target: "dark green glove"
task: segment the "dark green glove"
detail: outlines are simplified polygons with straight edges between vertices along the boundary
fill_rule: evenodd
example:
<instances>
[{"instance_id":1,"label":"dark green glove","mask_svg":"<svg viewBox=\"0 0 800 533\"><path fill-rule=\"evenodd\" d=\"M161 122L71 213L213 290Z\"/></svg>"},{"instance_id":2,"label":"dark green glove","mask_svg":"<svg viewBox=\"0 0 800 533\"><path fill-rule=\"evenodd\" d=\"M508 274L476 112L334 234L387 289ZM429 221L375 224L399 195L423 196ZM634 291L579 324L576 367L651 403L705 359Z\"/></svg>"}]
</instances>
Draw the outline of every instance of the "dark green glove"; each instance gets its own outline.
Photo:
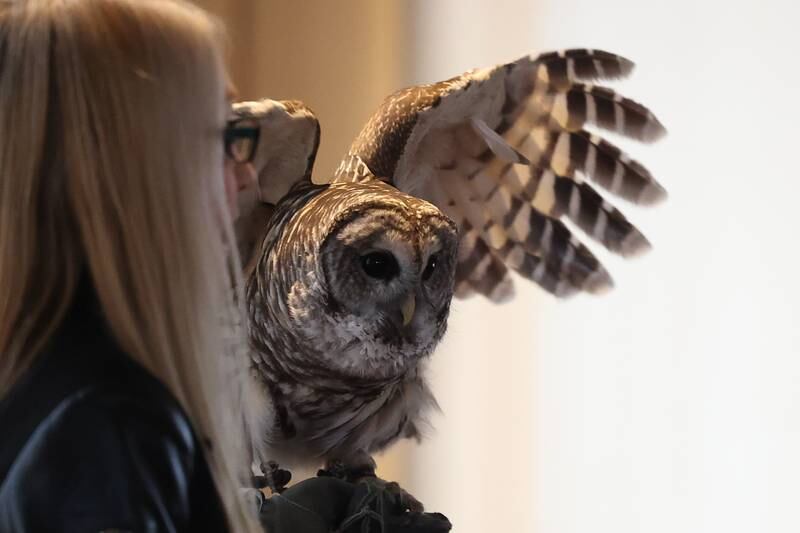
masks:
<instances>
[{"instance_id":1,"label":"dark green glove","mask_svg":"<svg viewBox=\"0 0 800 533\"><path fill-rule=\"evenodd\" d=\"M302 481L282 493L263 500L260 506L260 517L262 524L269 533L327 533L334 531L345 533L443 533L451 530L451 525L445 516L438 513L414 513L406 511L400 504L398 496L365 483L353 483L330 477L318 477Z\"/></svg>"}]
</instances>

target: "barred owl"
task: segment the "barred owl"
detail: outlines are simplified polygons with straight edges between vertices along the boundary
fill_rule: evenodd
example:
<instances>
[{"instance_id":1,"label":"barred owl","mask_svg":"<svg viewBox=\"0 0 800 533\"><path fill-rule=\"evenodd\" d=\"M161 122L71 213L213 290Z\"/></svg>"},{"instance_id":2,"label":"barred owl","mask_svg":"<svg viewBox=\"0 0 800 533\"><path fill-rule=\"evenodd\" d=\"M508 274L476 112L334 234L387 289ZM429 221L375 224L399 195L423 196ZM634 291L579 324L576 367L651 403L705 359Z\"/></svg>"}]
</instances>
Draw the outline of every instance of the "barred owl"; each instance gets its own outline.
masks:
<instances>
[{"instance_id":1,"label":"barred owl","mask_svg":"<svg viewBox=\"0 0 800 533\"><path fill-rule=\"evenodd\" d=\"M592 131L605 130L646 142L657 140L666 130L647 108L589 81L624 77L634 68L630 60L599 50L578 49L525 57L505 65L470 71L446 81L403 89L388 97L358 135L331 181L314 185L309 177L319 141L319 123L302 103L265 100L234 105L237 118L261 127L261 139L255 159L265 211L252 211L248 225L255 229L245 295L252 321L253 374L262 385L268 410L261 433L266 436L270 458L288 464L339 460L356 465L401 437L418 437L426 412L437 405L425 379L425 363L444 334L452 296L480 294L497 303L513 295L512 271L560 298L577 292L602 293L612 286L611 276L568 223L612 252L628 257L646 250L650 243L597 189L637 204L652 205L666 197L665 191L644 167Z\"/></svg>"}]
</instances>

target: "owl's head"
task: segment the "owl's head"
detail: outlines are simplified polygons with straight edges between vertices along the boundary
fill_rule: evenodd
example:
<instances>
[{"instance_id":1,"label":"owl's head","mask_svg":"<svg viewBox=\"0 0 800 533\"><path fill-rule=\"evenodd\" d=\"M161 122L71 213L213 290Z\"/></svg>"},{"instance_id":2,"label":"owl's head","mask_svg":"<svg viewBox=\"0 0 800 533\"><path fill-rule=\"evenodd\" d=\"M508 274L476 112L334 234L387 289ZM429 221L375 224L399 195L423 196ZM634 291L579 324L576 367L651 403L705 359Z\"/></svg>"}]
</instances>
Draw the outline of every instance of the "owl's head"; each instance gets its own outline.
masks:
<instances>
[{"instance_id":1,"label":"owl's head","mask_svg":"<svg viewBox=\"0 0 800 533\"><path fill-rule=\"evenodd\" d=\"M293 262L292 273L282 272L283 279L291 278L286 299L291 325L326 367L357 376L383 378L395 376L414 366L432 351L444 334L453 290L458 238L456 225L429 202L406 195L379 181L375 184L352 184L332 186L310 201L285 229L282 239L292 241L291 260L280 262L286 266ZM274 260L274 268L282 268Z\"/></svg>"}]
</instances>

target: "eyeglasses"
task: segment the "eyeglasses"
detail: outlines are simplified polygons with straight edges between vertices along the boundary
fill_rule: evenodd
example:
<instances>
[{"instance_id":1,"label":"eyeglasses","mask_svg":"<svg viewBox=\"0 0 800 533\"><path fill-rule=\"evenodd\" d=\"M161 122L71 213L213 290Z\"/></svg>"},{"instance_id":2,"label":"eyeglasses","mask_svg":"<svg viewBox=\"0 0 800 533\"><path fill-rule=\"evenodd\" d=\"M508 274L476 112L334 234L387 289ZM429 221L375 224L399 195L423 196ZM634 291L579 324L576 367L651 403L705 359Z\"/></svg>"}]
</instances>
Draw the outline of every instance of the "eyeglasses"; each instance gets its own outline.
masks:
<instances>
[{"instance_id":1,"label":"eyeglasses","mask_svg":"<svg viewBox=\"0 0 800 533\"><path fill-rule=\"evenodd\" d=\"M224 142L225 154L237 163L247 163L253 160L259 140L260 128L240 126L241 120L233 120L228 122L224 132Z\"/></svg>"}]
</instances>

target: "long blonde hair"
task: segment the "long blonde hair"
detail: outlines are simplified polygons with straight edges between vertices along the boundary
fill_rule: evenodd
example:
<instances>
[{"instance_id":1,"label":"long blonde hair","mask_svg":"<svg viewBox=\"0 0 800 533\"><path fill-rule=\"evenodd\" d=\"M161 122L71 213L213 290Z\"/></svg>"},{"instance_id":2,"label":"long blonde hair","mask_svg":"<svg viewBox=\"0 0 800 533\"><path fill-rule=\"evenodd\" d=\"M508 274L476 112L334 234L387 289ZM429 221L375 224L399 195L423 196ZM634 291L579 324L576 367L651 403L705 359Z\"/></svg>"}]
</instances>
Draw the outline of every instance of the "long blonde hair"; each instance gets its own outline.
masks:
<instances>
[{"instance_id":1,"label":"long blonde hair","mask_svg":"<svg viewBox=\"0 0 800 533\"><path fill-rule=\"evenodd\" d=\"M212 441L205 452L233 531L253 529L237 494L249 461L240 427L244 356L233 352L244 328L239 295L241 284L230 218L224 206L222 131L226 119L225 92L226 77L221 54L219 25L202 11L178 0L26 0L0 3L0 393L3 397L39 352L65 315L82 271L89 273L110 328L123 350L163 382L185 408L200 437Z\"/></svg>"}]
</instances>

